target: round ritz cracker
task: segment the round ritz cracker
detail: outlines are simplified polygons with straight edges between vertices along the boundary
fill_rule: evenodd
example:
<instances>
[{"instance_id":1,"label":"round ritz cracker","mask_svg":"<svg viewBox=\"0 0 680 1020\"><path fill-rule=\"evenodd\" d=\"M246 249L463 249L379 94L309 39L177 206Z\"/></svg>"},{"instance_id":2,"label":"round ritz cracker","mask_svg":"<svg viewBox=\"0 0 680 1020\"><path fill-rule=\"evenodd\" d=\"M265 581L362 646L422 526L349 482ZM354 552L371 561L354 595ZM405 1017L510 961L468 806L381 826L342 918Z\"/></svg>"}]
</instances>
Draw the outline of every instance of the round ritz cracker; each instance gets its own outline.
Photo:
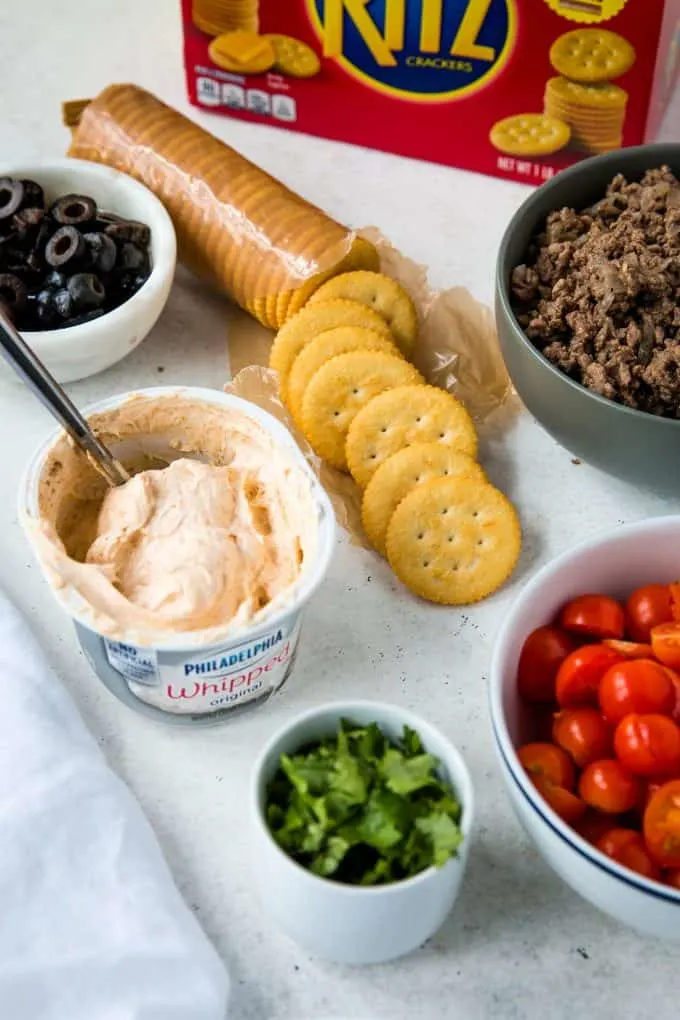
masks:
<instances>
[{"instance_id":1,"label":"round ritz cracker","mask_svg":"<svg viewBox=\"0 0 680 1020\"><path fill-rule=\"evenodd\" d=\"M355 417L348 433L346 447L347 462L352 476L360 486L365 487L378 467L395 452L414 443L441 442L475 459L477 452L477 434L470 415L460 401L444 390L429 386L403 386L381 394L364 407Z\"/></svg>"},{"instance_id":2,"label":"round ritz cracker","mask_svg":"<svg viewBox=\"0 0 680 1020\"><path fill-rule=\"evenodd\" d=\"M321 66L320 59L312 48L300 40L290 36L279 34L270 33L263 36L272 44L275 54L275 61L274 70L291 77L306 78L312 77L319 73Z\"/></svg>"},{"instance_id":3,"label":"round ritz cracker","mask_svg":"<svg viewBox=\"0 0 680 1020\"><path fill-rule=\"evenodd\" d=\"M416 339L418 326L416 309L412 299L397 281L381 273L365 270L359 270L336 276L322 285L310 298L310 302L325 301L332 298L344 298L357 301L377 311L388 325L398 346L406 358L412 354Z\"/></svg>"},{"instance_id":4,"label":"round ritz cracker","mask_svg":"<svg viewBox=\"0 0 680 1020\"><path fill-rule=\"evenodd\" d=\"M347 432L354 416L367 402L385 390L398 386L416 384L424 381L418 371L403 358L372 350L362 350L339 355L326 362L313 376L304 393L301 410L301 422L304 434L317 454L333 466L347 471L345 448Z\"/></svg>"},{"instance_id":5,"label":"round ritz cracker","mask_svg":"<svg viewBox=\"0 0 680 1020\"><path fill-rule=\"evenodd\" d=\"M486 482L486 476L480 465L471 457L439 442L428 442L407 446L387 458L374 473L364 492L362 502L362 524L372 546L384 556L386 552L385 543L390 520L399 503L418 485L439 478L447 477L472 479L481 484Z\"/></svg>"},{"instance_id":6,"label":"round ritz cracker","mask_svg":"<svg viewBox=\"0 0 680 1020\"><path fill-rule=\"evenodd\" d=\"M569 80L580 83L610 82L624 74L630 69L635 61L636 53L634 47L623 37L609 30L598 28L580 28L568 32L557 38L550 48L549 57L552 67L561 75Z\"/></svg>"},{"instance_id":7,"label":"round ritz cracker","mask_svg":"<svg viewBox=\"0 0 680 1020\"><path fill-rule=\"evenodd\" d=\"M369 329L391 341L392 335L387 325L378 313L358 302L340 299L306 305L283 325L276 335L270 351L269 366L279 374L279 386L282 398L286 399L288 376L295 360L304 347L323 332L343 326L351 326Z\"/></svg>"},{"instance_id":8,"label":"round ritz cracker","mask_svg":"<svg viewBox=\"0 0 680 1020\"><path fill-rule=\"evenodd\" d=\"M477 602L492 593L507 580L517 563L521 546L521 529L515 509L507 498L490 484L470 478L440 478L418 485L402 500L391 517L387 532L386 544L388 561L397 577L416 594L430 601L450 605L463 605Z\"/></svg>"},{"instance_id":9,"label":"round ritz cracker","mask_svg":"<svg viewBox=\"0 0 680 1020\"><path fill-rule=\"evenodd\" d=\"M295 360L288 377L286 389L288 407L295 420L300 422L302 401L306 387L320 367L327 361L336 356L358 350L376 350L401 358L401 354L392 340L370 329L350 326L342 326L331 330L324 331L302 349Z\"/></svg>"},{"instance_id":10,"label":"round ritz cracker","mask_svg":"<svg viewBox=\"0 0 680 1020\"><path fill-rule=\"evenodd\" d=\"M552 154L564 148L570 140L571 134L570 127L563 121L545 114L527 113L504 118L493 125L489 134L490 143L501 153L516 156L539 156Z\"/></svg>"}]
</instances>

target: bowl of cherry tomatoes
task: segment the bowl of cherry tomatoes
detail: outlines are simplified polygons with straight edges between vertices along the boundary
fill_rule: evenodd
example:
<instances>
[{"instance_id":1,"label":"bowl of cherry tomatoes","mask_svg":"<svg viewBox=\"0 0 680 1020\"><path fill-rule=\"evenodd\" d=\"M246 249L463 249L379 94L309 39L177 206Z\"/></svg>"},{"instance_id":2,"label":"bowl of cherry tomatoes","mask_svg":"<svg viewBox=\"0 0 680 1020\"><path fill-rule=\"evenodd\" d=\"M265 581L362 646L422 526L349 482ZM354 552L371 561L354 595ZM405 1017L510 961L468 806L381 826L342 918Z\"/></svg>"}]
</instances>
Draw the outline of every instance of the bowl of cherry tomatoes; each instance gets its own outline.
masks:
<instances>
[{"instance_id":1,"label":"bowl of cherry tomatoes","mask_svg":"<svg viewBox=\"0 0 680 1020\"><path fill-rule=\"evenodd\" d=\"M496 641L491 670L490 705L497 755L516 815L546 861L564 881L589 902L620 921L644 933L680 941L680 515L623 526L583 544L552 561L529 581L514 605Z\"/></svg>"}]
</instances>

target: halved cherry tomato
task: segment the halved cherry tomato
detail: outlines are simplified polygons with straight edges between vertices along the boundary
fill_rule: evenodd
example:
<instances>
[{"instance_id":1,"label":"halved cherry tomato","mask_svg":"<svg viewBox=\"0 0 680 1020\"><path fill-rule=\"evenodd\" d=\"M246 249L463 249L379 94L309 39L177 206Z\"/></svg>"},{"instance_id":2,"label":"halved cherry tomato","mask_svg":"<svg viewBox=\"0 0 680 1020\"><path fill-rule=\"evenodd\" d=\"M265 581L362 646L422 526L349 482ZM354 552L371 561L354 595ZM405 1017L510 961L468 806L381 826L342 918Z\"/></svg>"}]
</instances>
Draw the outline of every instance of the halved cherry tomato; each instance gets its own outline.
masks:
<instances>
[{"instance_id":1,"label":"halved cherry tomato","mask_svg":"<svg viewBox=\"0 0 680 1020\"><path fill-rule=\"evenodd\" d=\"M648 850L660 866L668 868L680 868L680 780L673 780L663 785L652 797L645 811L643 823L643 831Z\"/></svg>"},{"instance_id":2,"label":"halved cherry tomato","mask_svg":"<svg viewBox=\"0 0 680 1020\"><path fill-rule=\"evenodd\" d=\"M674 622L680 622L680 582L676 582L669 584L669 588L671 597L671 605Z\"/></svg>"},{"instance_id":3,"label":"halved cherry tomato","mask_svg":"<svg viewBox=\"0 0 680 1020\"><path fill-rule=\"evenodd\" d=\"M626 659L651 659L653 656L653 650L651 644L635 642L623 640L605 639L602 643L613 650Z\"/></svg>"},{"instance_id":4,"label":"halved cherry tomato","mask_svg":"<svg viewBox=\"0 0 680 1020\"><path fill-rule=\"evenodd\" d=\"M631 638L637 642L649 642L651 630L658 625L667 623L673 620L673 614L671 592L669 586L660 584L651 584L639 588L631 594L626 603L625 611L626 619L626 629Z\"/></svg>"},{"instance_id":5,"label":"halved cherry tomato","mask_svg":"<svg viewBox=\"0 0 680 1020\"><path fill-rule=\"evenodd\" d=\"M574 789L575 781L575 772L573 763L567 753L561 748L551 743L534 742L525 745L518 750L518 757L525 770L532 778L537 777L543 778L552 784L570 790Z\"/></svg>"},{"instance_id":6,"label":"halved cherry tomato","mask_svg":"<svg viewBox=\"0 0 680 1020\"><path fill-rule=\"evenodd\" d=\"M612 828L594 844L599 850L622 865L648 878L657 880L661 879L659 869L649 853L639 832L631 829L621 828Z\"/></svg>"},{"instance_id":7,"label":"halved cherry tomato","mask_svg":"<svg viewBox=\"0 0 680 1020\"><path fill-rule=\"evenodd\" d=\"M662 881L667 885L673 888L680 890L680 868L673 868L665 871L662 876Z\"/></svg>"},{"instance_id":8,"label":"halved cherry tomato","mask_svg":"<svg viewBox=\"0 0 680 1020\"><path fill-rule=\"evenodd\" d=\"M607 670L623 660L615 651L601 644L584 646L572 652L564 659L557 673L556 684L557 701L561 707L571 707L584 704L597 704L597 698L600 682Z\"/></svg>"},{"instance_id":9,"label":"halved cherry tomato","mask_svg":"<svg viewBox=\"0 0 680 1020\"><path fill-rule=\"evenodd\" d=\"M642 789L639 779L631 773L622 763L615 759L602 759L587 766L581 775L578 791L583 800L591 807L608 814L621 814L632 809L639 801Z\"/></svg>"},{"instance_id":10,"label":"halved cherry tomato","mask_svg":"<svg viewBox=\"0 0 680 1020\"><path fill-rule=\"evenodd\" d=\"M675 702L670 714L674 721L680 725L680 675L674 670L665 665L665 669L673 685L675 693Z\"/></svg>"},{"instance_id":11,"label":"halved cherry tomato","mask_svg":"<svg viewBox=\"0 0 680 1020\"><path fill-rule=\"evenodd\" d=\"M612 753L612 731L596 708L584 706L571 709L564 709L555 716L552 734L554 742L567 752L580 769L591 762L606 757Z\"/></svg>"},{"instance_id":12,"label":"halved cherry tomato","mask_svg":"<svg viewBox=\"0 0 680 1020\"><path fill-rule=\"evenodd\" d=\"M609 596L597 594L586 594L573 599L563 609L559 618L560 625L569 632L600 639L607 638L622 639L624 634L625 616L623 607L615 600Z\"/></svg>"},{"instance_id":13,"label":"halved cherry tomato","mask_svg":"<svg viewBox=\"0 0 680 1020\"><path fill-rule=\"evenodd\" d=\"M668 717L657 714L646 714L630 713L618 724L614 736L614 746L617 757L633 774L645 777L680 776L680 728Z\"/></svg>"},{"instance_id":14,"label":"halved cherry tomato","mask_svg":"<svg viewBox=\"0 0 680 1020\"><path fill-rule=\"evenodd\" d=\"M680 669L680 624L674 623L665 623L653 628L651 635L652 646L655 657L663 664L674 669Z\"/></svg>"},{"instance_id":15,"label":"halved cherry tomato","mask_svg":"<svg viewBox=\"0 0 680 1020\"><path fill-rule=\"evenodd\" d=\"M601 680L598 696L600 706L605 717L610 724L616 725L629 713L657 713L670 715L675 705L676 695L673 683L666 668L653 660L637 659L622 662L610 668Z\"/></svg>"},{"instance_id":16,"label":"halved cherry tomato","mask_svg":"<svg viewBox=\"0 0 680 1020\"><path fill-rule=\"evenodd\" d=\"M550 782L543 777L536 775L531 775L532 781L544 799L549 805L562 819L570 824L574 823L586 813L586 805L580 798L563 787Z\"/></svg>"},{"instance_id":17,"label":"halved cherry tomato","mask_svg":"<svg viewBox=\"0 0 680 1020\"><path fill-rule=\"evenodd\" d=\"M574 827L578 834L590 843L595 844L605 833L609 832L616 823L616 817L611 815L604 814L589 807L587 812Z\"/></svg>"},{"instance_id":18,"label":"halved cherry tomato","mask_svg":"<svg viewBox=\"0 0 680 1020\"><path fill-rule=\"evenodd\" d=\"M566 657L575 647L573 640L557 627L545 626L533 631L525 640L520 656L518 667L518 687L520 695L524 700L532 702L552 702L555 698L555 679L559 667Z\"/></svg>"}]
</instances>

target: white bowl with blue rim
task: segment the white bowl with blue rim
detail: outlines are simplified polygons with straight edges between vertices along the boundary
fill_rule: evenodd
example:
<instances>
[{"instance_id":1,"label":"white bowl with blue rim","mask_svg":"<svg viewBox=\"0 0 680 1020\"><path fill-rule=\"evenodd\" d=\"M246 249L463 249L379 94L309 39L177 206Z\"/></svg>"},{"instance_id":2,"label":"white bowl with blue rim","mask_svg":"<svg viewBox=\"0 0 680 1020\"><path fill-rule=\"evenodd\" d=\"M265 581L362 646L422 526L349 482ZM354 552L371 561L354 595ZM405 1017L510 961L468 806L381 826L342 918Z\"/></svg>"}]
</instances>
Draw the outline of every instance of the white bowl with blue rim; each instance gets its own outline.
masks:
<instances>
[{"instance_id":1,"label":"white bowl with blue rim","mask_svg":"<svg viewBox=\"0 0 680 1020\"><path fill-rule=\"evenodd\" d=\"M522 742L523 710L517 693L516 676L520 652L527 635L538 626L549 623L566 601L584 592L603 592L623 599L638 587L647 583L676 581L680 574L680 516L668 516L623 526L585 542L550 562L528 582L513 606L496 641L491 668L490 707L496 750L502 773L516 816L546 862L575 892L608 915L642 933L680 941L680 891L645 878L616 863L583 839L548 806L526 775L515 752Z\"/></svg>"}]
</instances>

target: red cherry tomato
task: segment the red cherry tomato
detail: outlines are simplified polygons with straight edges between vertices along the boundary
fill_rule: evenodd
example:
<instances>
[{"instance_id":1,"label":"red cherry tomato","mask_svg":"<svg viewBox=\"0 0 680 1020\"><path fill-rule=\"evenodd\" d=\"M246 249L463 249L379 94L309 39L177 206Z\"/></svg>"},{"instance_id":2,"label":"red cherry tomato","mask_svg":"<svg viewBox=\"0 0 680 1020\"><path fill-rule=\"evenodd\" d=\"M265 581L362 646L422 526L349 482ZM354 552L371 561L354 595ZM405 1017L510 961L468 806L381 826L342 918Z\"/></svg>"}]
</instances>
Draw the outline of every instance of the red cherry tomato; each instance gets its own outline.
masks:
<instances>
[{"instance_id":1,"label":"red cherry tomato","mask_svg":"<svg viewBox=\"0 0 680 1020\"><path fill-rule=\"evenodd\" d=\"M652 797L644 813L643 831L648 850L660 866L668 868L680 868L680 780L674 780L664 784Z\"/></svg>"},{"instance_id":2,"label":"red cherry tomato","mask_svg":"<svg viewBox=\"0 0 680 1020\"><path fill-rule=\"evenodd\" d=\"M674 670L666 666L665 669L669 678L673 685L675 693L675 701L674 706L670 714L676 723L680 724L680 675Z\"/></svg>"},{"instance_id":3,"label":"red cherry tomato","mask_svg":"<svg viewBox=\"0 0 680 1020\"><path fill-rule=\"evenodd\" d=\"M612 828L599 839L595 845L602 852L622 865L648 878L657 880L661 879L659 869L647 850L641 834L634 830L622 828Z\"/></svg>"},{"instance_id":4,"label":"red cherry tomato","mask_svg":"<svg viewBox=\"0 0 680 1020\"><path fill-rule=\"evenodd\" d=\"M673 613L671 593L669 586L660 584L651 584L642 587L633 592L626 602L625 610L626 622L626 631L635 642L649 642L651 630L658 625L667 623L673 620Z\"/></svg>"},{"instance_id":5,"label":"red cherry tomato","mask_svg":"<svg viewBox=\"0 0 680 1020\"><path fill-rule=\"evenodd\" d=\"M651 779L647 781L645 789L643 790L642 799L640 805L640 813L643 814L653 795L663 786L667 779L662 778L660 779Z\"/></svg>"},{"instance_id":6,"label":"red cherry tomato","mask_svg":"<svg viewBox=\"0 0 680 1020\"><path fill-rule=\"evenodd\" d=\"M586 812L586 805L580 798L563 787L553 784L543 777L536 775L531 775L532 781L544 799L549 805L563 820L572 825L580 819Z\"/></svg>"},{"instance_id":7,"label":"red cherry tomato","mask_svg":"<svg viewBox=\"0 0 680 1020\"><path fill-rule=\"evenodd\" d=\"M605 833L609 832L616 823L616 817L611 815L604 814L589 807L585 814L574 827L578 834L590 843L594 845Z\"/></svg>"},{"instance_id":8,"label":"red cherry tomato","mask_svg":"<svg viewBox=\"0 0 680 1020\"><path fill-rule=\"evenodd\" d=\"M680 890L680 868L667 869L663 874L662 879L665 884L673 888Z\"/></svg>"},{"instance_id":9,"label":"red cherry tomato","mask_svg":"<svg viewBox=\"0 0 680 1020\"><path fill-rule=\"evenodd\" d=\"M673 683L665 667L652 660L637 659L622 662L610 668L603 677L599 687L599 703L605 717L610 724L616 725L629 713L651 713L670 714L675 706L676 694Z\"/></svg>"},{"instance_id":10,"label":"red cherry tomato","mask_svg":"<svg viewBox=\"0 0 680 1020\"><path fill-rule=\"evenodd\" d=\"M575 781L575 772L573 764L567 753L561 748L551 743L534 742L523 746L518 751L518 757L525 770L532 778L539 777L554 785L570 790L574 789Z\"/></svg>"},{"instance_id":11,"label":"red cherry tomato","mask_svg":"<svg viewBox=\"0 0 680 1020\"><path fill-rule=\"evenodd\" d=\"M649 659L653 658L653 650L651 644L634 642L621 640L606 639L601 643L615 651L625 659Z\"/></svg>"},{"instance_id":12,"label":"red cherry tomato","mask_svg":"<svg viewBox=\"0 0 680 1020\"><path fill-rule=\"evenodd\" d=\"M563 710L555 716L552 734L554 742L567 752L579 768L583 768L591 762L609 756L612 751L612 732L602 716L596 709L586 706Z\"/></svg>"},{"instance_id":13,"label":"red cherry tomato","mask_svg":"<svg viewBox=\"0 0 680 1020\"><path fill-rule=\"evenodd\" d=\"M558 668L575 646L573 640L567 635L555 627L545 626L533 631L526 639L520 655L518 670L518 687L520 695L524 700L532 702L553 702L555 698L555 680Z\"/></svg>"},{"instance_id":14,"label":"red cherry tomato","mask_svg":"<svg viewBox=\"0 0 680 1020\"><path fill-rule=\"evenodd\" d=\"M634 808L640 799L642 789L639 779L631 773L622 763L615 759L602 759L587 766L581 775L578 791L583 800L591 807L608 814L621 814Z\"/></svg>"},{"instance_id":15,"label":"red cherry tomato","mask_svg":"<svg viewBox=\"0 0 680 1020\"><path fill-rule=\"evenodd\" d=\"M655 657L663 664L673 669L680 669L680 624L674 623L665 623L653 628L651 635L652 646Z\"/></svg>"},{"instance_id":16,"label":"red cherry tomato","mask_svg":"<svg viewBox=\"0 0 680 1020\"><path fill-rule=\"evenodd\" d=\"M620 639L624 636L625 616L623 607L615 600L609 596L597 594L586 594L574 599L565 606L560 614L559 623L567 631L588 637L600 639L609 638Z\"/></svg>"},{"instance_id":17,"label":"red cherry tomato","mask_svg":"<svg viewBox=\"0 0 680 1020\"><path fill-rule=\"evenodd\" d=\"M584 646L572 652L564 659L557 673L556 684L557 701L561 707L570 707L586 704L596 705L600 681L609 668L622 661L621 655L601 644Z\"/></svg>"},{"instance_id":18,"label":"red cherry tomato","mask_svg":"<svg viewBox=\"0 0 680 1020\"><path fill-rule=\"evenodd\" d=\"M624 718L617 726L614 736L614 746L617 757L633 774L646 777L673 776L680 776L680 728L668 717L657 714L642 714L632 713Z\"/></svg>"}]
</instances>

